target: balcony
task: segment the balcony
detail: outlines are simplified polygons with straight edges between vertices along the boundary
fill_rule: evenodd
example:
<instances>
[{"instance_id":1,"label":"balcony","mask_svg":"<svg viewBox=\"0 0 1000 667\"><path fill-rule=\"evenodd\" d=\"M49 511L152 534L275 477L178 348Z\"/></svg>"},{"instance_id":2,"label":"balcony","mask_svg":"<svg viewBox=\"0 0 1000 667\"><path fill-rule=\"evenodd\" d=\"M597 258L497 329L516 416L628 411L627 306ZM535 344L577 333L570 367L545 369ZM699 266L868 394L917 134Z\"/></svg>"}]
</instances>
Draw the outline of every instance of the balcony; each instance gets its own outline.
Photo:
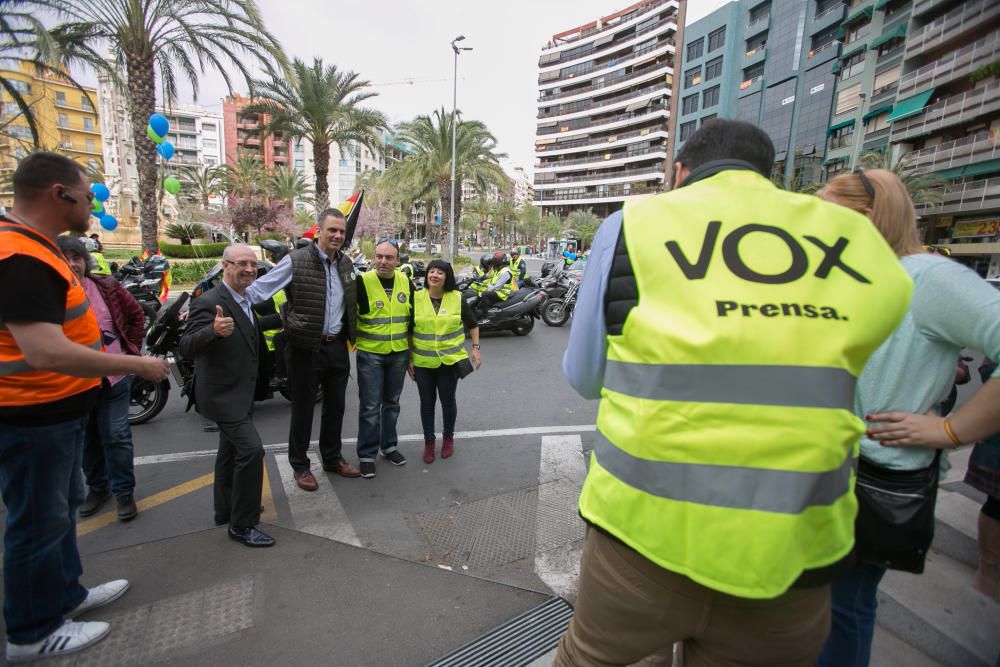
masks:
<instances>
[{"instance_id":1,"label":"balcony","mask_svg":"<svg viewBox=\"0 0 1000 667\"><path fill-rule=\"evenodd\" d=\"M654 175L661 178L664 173L664 167L662 162L657 164L592 173L573 176L558 176L554 179L540 180L536 177L534 184L535 189L554 188L567 183L587 183L591 185L618 183L632 180L641 175Z\"/></svg>"},{"instance_id":2,"label":"balcony","mask_svg":"<svg viewBox=\"0 0 1000 667\"><path fill-rule=\"evenodd\" d=\"M650 120L659 115L669 116L669 109L662 105L651 110L642 113L632 112L627 112L585 122L578 122L550 127L539 128L536 133L538 137L551 134L560 134L571 136L578 131L602 127L633 120L639 122Z\"/></svg>"},{"instance_id":3,"label":"balcony","mask_svg":"<svg viewBox=\"0 0 1000 667\"><path fill-rule=\"evenodd\" d=\"M583 149L584 151L609 149L628 144L630 139L637 137L643 137L652 140L666 137L667 133L666 127L660 128L643 128L639 130L600 137L587 137L567 142L560 142L556 144L549 144L550 148L545 145L540 146L536 145L536 157L544 157L565 151L576 152L575 149Z\"/></svg>"},{"instance_id":4,"label":"balcony","mask_svg":"<svg viewBox=\"0 0 1000 667\"><path fill-rule=\"evenodd\" d=\"M746 68L764 61L766 56L766 47L760 46L746 52L743 58L742 67Z\"/></svg>"},{"instance_id":5,"label":"balcony","mask_svg":"<svg viewBox=\"0 0 1000 667\"><path fill-rule=\"evenodd\" d=\"M1000 58L1000 31L996 31L956 51L945 55L931 63L917 70L903 75L899 83L899 97L908 97L923 89L935 87L967 75L979 68L992 63Z\"/></svg>"},{"instance_id":6,"label":"balcony","mask_svg":"<svg viewBox=\"0 0 1000 667\"><path fill-rule=\"evenodd\" d=\"M744 38L749 39L770 28L769 25L770 14L766 15L755 19L748 23Z\"/></svg>"},{"instance_id":7,"label":"balcony","mask_svg":"<svg viewBox=\"0 0 1000 667\"><path fill-rule=\"evenodd\" d=\"M905 42L901 42L889 51L877 56L876 63L878 65L883 65L894 59L903 55L905 50Z\"/></svg>"},{"instance_id":8,"label":"balcony","mask_svg":"<svg viewBox=\"0 0 1000 667\"><path fill-rule=\"evenodd\" d=\"M898 82L895 82L877 91L873 92L871 100L869 104L872 109L881 103L893 100L897 97L898 86Z\"/></svg>"},{"instance_id":9,"label":"balcony","mask_svg":"<svg viewBox=\"0 0 1000 667\"><path fill-rule=\"evenodd\" d=\"M579 193L574 192L538 191L534 192L534 201L543 205L547 203L557 202L565 204L584 203L600 203L622 201L634 197L649 195L663 191L661 185L653 186L642 184L625 189L624 185L603 187L595 191Z\"/></svg>"},{"instance_id":10,"label":"balcony","mask_svg":"<svg viewBox=\"0 0 1000 667\"><path fill-rule=\"evenodd\" d=\"M936 172L963 167L973 164L990 160L1000 159L1000 144L996 143L988 136L971 136L940 144L909 153L907 157L910 165L922 171L932 171Z\"/></svg>"},{"instance_id":11,"label":"balcony","mask_svg":"<svg viewBox=\"0 0 1000 667\"><path fill-rule=\"evenodd\" d=\"M927 13L941 5L946 3L950 0L914 0L912 11L912 15L916 17Z\"/></svg>"},{"instance_id":12,"label":"balcony","mask_svg":"<svg viewBox=\"0 0 1000 667\"><path fill-rule=\"evenodd\" d=\"M815 35L835 25L839 25L846 15L846 5L842 4L837 4L814 17L809 28L809 35Z\"/></svg>"},{"instance_id":13,"label":"balcony","mask_svg":"<svg viewBox=\"0 0 1000 667\"><path fill-rule=\"evenodd\" d=\"M671 6L676 10L678 6L677 0L654 0L643 7L643 11L635 13L624 20L620 17L611 20L598 29L596 22L584 27L578 28L579 32L567 31L566 36L559 36L559 43L551 42L543 50L557 49L568 46L601 32L620 30L642 20L655 10L665 6Z\"/></svg>"},{"instance_id":14,"label":"balcony","mask_svg":"<svg viewBox=\"0 0 1000 667\"><path fill-rule=\"evenodd\" d=\"M675 53L675 45L671 42L658 42L626 54L602 64L588 63L586 67L565 76L539 81L539 86L549 86L558 85L591 75L612 71L618 68L624 69L631 61L651 53L663 51L670 53Z\"/></svg>"},{"instance_id":15,"label":"balcony","mask_svg":"<svg viewBox=\"0 0 1000 667\"><path fill-rule=\"evenodd\" d=\"M763 75L760 74L742 82L739 87L739 97L743 97L761 90Z\"/></svg>"},{"instance_id":16,"label":"balcony","mask_svg":"<svg viewBox=\"0 0 1000 667\"><path fill-rule=\"evenodd\" d=\"M994 0L965 0L950 11L922 28L914 31L907 39L906 55L908 59L957 41L965 34L1000 16L1000 4Z\"/></svg>"},{"instance_id":17,"label":"balcony","mask_svg":"<svg viewBox=\"0 0 1000 667\"><path fill-rule=\"evenodd\" d=\"M570 54L571 49L556 59L544 63L545 54L539 61L538 66L540 70L550 70L555 67L564 67L604 57L615 50L629 47L656 36L662 37L661 43L665 42L673 45L674 43L671 33L676 33L677 29L676 17L669 17L662 22L618 39L619 35L615 35L613 39L599 44L595 42L594 49L574 54Z\"/></svg>"},{"instance_id":18,"label":"balcony","mask_svg":"<svg viewBox=\"0 0 1000 667\"><path fill-rule=\"evenodd\" d=\"M613 88L627 82L640 78L663 74L673 74L673 68L666 62L657 63L650 67L645 67L626 75L596 83L592 82L587 86L538 98L541 105L548 104L555 100L568 98L580 95L592 95L594 91L606 88Z\"/></svg>"},{"instance_id":19,"label":"balcony","mask_svg":"<svg viewBox=\"0 0 1000 667\"><path fill-rule=\"evenodd\" d=\"M953 96L925 108L917 115L893 122L891 139L893 143L912 137L928 134L944 128L970 121L990 113L1000 110L1000 82L996 82L971 90L961 95Z\"/></svg>"},{"instance_id":20,"label":"balcony","mask_svg":"<svg viewBox=\"0 0 1000 667\"><path fill-rule=\"evenodd\" d=\"M965 183L953 184L941 190L943 199L938 206L924 205L917 206L917 215L937 214L948 215L969 212L976 212L1000 209L1000 178L990 178Z\"/></svg>"},{"instance_id":21,"label":"balcony","mask_svg":"<svg viewBox=\"0 0 1000 667\"><path fill-rule=\"evenodd\" d=\"M577 158L547 162L536 163L536 171L543 171L565 169L579 165L588 164L614 166L622 162L648 155L653 156L666 156L665 147L661 145L619 153L604 153Z\"/></svg>"},{"instance_id":22,"label":"balcony","mask_svg":"<svg viewBox=\"0 0 1000 667\"><path fill-rule=\"evenodd\" d=\"M838 56L840 52L841 42L837 41L832 41L826 43L811 51L807 55L808 61L806 65L807 69L811 69L816 66L825 62L828 62Z\"/></svg>"},{"instance_id":23,"label":"balcony","mask_svg":"<svg viewBox=\"0 0 1000 667\"><path fill-rule=\"evenodd\" d=\"M548 112L539 112L537 117L541 119L567 116L576 113L613 106L618 103L643 96L651 93L662 92L671 93L663 84L650 85L633 91L629 91L597 102L591 99L583 100L569 104L561 105Z\"/></svg>"}]
</instances>

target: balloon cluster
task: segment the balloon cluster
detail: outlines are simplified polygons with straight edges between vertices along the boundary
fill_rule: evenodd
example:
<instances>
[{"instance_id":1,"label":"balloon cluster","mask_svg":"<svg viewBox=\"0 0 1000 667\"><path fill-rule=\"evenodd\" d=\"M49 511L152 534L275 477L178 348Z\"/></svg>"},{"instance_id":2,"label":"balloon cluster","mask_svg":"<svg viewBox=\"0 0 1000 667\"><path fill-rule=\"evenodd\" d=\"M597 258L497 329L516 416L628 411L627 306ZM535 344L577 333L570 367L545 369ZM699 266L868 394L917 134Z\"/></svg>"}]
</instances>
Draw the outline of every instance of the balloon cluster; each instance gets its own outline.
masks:
<instances>
[{"instance_id":1,"label":"balloon cluster","mask_svg":"<svg viewBox=\"0 0 1000 667\"><path fill-rule=\"evenodd\" d=\"M157 152L165 161L169 161L175 155L175 150L171 142L165 140L170 128L168 119L160 113L155 113L150 116L147 128L147 134L152 141L157 144ZM166 191L172 195L176 195L180 190L180 181L171 175L163 180L163 186Z\"/></svg>"},{"instance_id":2,"label":"balloon cluster","mask_svg":"<svg viewBox=\"0 0 1000 667\"><path fill-rule=\"evenodd\" d=\"M91 187L94 197L92 208L92 215L98 219L102 227L108 231L112 231L116 228L118 223L116 219L105 211L104 203L110 196L110 192L107 186L102 183L94 183Z\"/></svg>"}]
</instances>

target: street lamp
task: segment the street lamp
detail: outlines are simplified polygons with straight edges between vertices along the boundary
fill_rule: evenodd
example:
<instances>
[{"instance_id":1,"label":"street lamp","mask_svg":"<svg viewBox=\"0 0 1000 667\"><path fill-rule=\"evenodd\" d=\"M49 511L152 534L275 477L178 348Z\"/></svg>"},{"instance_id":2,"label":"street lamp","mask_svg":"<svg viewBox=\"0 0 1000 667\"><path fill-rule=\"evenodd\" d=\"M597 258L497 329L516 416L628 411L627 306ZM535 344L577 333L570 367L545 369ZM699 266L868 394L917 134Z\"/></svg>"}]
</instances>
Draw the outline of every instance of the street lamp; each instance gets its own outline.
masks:
<instances>
[{"instance_id":1,"label":"street lamp","mask_svg":"<svg viewBox=\"0 0 1000 667\"><path fill-rule=\"evenodd\" d=\"M450 42L454 54L453 97L453 111L451 117L452 145L451 168L451 189L449 222L450 226L448 260L454 263L456 251L455 191L456 169L456 151L457 131L456 122L457 100L457 64L459 52L474 50L470 47L459 47L456 43L465 40L465 35L460 35Z\"/></svg>"},{"instance_id":2,"label":"street lamp","mask_svg":"<svg viewBox=\"0 0 1000 667\"><path fill-rule=\"evenodd\" d=\"M867 97L867 93L861 92L859 95L859 103L861 118L861 122L856 135L856 146L854 152L854 156L851 167L855 170L858 166L858 163L863 142L864 128L864 124L865 102Z\"/></svg>"}]
</instances>

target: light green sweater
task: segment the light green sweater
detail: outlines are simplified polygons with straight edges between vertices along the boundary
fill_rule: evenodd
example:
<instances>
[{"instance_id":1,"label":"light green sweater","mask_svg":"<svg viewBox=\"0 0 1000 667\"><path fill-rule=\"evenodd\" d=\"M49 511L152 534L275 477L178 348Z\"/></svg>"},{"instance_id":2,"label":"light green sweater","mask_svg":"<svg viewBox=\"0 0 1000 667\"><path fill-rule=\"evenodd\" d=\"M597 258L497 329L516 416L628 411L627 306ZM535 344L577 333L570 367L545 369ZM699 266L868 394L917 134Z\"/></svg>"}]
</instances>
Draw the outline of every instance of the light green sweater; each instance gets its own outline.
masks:
<instances>
[{"instance_id":1,"label":"light green sweater","mask_svg":"<svg viewBox=\"0 0 1000 667\"><path fill-rule=\"evenodd\" d=\"M952 260L937 255L920 254L903 257L900 261L915 283L912 298L907 314L894 332L872 355L859 378L855 398L855 414L861 418L874 413L896 411L924 414L947 396L954 381L956 366L961 350L967 347L980 351L994 359L1000 358L1000 291L989 285L971 270ZM890 469L912 470L930 466L935 450L921 447L886 447L863 436L861 440L861 455ZM1000 368L992 376L1000 376Z\"/></svg>"}]
</instances>

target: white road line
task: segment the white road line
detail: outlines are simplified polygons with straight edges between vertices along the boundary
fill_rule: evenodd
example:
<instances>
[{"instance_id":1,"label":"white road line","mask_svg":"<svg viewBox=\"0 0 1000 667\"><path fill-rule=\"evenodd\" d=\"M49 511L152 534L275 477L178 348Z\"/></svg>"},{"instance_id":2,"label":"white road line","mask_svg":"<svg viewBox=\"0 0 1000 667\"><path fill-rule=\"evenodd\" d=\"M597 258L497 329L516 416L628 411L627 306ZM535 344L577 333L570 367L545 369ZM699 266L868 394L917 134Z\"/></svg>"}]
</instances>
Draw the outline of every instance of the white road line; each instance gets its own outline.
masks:
<instances>
[{"instance_id":1,"label":"white road line","mask_svg":"<svg viewBox=\"0 0 1000 667\"><path fill-rule=\"evenodd\" d=\"M276 462L280 473L285 494L288 500L293 521L297 530L340 542L360 547L361 543L330 481L325 474L315 475L319 486L318 490L310 492L300 489L294 479L293 471L285 456L276 456Z\"/></svg>"},{"instance_id":2,"label":"white road line","mask_svg":"<svg viewBox=\"0 0 1000 667\"><path fill-rule=\"evenodd\" d=\"M576 513L576 498L587 472L582 449L582 442L579 435L542 436L539 478L539 506L557 510L559 516L564 516ZM571 600L575 598L578 586L581 544L571 542L546 551L536 550L535 561L535 573L556 594ZM536 524L536 545L546 544L546 526L540 519Z\"/></svg>"},{"instance_id":3,"label":"white road line","mask_svg":"<svg viewBox=\"0 0 1000 667\"><path fill-rule=\"evenodd\" d=\"M589 433L595 430L594 425L569 425L565 426L546 426L459 432L455 434L455 438L462 439L556 434ZM217 449L211 449L138 457L134 458L134 465L144 465L187 461L207 457L216 457ZM287 451L287 443L265 444L265 451L278 453ZM423 434L399 435L399 441L412 441L423 442ZM345 445L356 444L356 438L346 438L342 440ZM310 445L318 445L318 441L312 441Z\"/></svg>"}]
</instances>

